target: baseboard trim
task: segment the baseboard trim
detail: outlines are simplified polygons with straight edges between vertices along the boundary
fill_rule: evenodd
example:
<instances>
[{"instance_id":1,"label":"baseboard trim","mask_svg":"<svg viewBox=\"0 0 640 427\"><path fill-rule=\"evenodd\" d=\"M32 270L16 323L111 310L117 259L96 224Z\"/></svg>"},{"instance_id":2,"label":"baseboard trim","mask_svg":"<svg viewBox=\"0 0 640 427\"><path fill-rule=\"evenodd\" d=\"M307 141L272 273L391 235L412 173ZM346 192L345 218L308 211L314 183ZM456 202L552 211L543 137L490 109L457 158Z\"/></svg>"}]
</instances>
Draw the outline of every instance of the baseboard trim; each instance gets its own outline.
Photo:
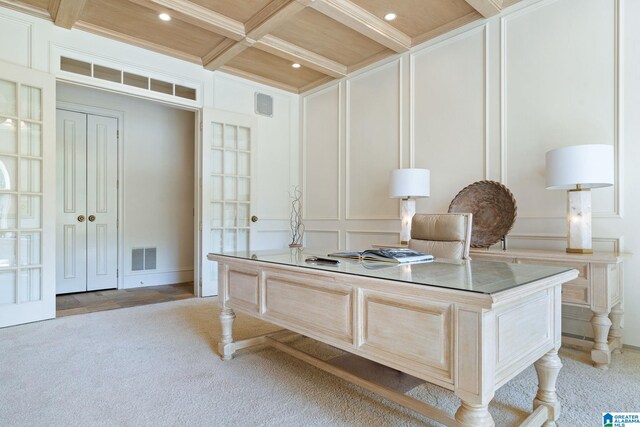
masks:
<instances>
[{"instance_id":1,"label":"baseboard trim","mask_svg":"<svg viewBox=\"0 0 640 427\"><path fill-rule=\"evenodd\" d=\"M123 289L139 288L143 287L173 284L188 282L194 280L194 270L181 270L179 271L170 271L140 274L128 275L124 276Z\"/></svg>"}]
</instances>

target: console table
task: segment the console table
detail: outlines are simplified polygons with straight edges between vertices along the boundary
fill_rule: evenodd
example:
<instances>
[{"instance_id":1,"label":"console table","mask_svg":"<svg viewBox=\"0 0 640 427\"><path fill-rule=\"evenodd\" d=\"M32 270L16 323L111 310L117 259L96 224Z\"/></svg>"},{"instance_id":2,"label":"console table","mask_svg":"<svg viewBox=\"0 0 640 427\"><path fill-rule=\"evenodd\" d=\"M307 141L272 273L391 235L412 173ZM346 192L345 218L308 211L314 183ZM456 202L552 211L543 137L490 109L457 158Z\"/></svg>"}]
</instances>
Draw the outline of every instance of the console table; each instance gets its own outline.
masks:
<instances>
[{"instance_id":1,"label":"console table","mask_svg":"<svg viewBox=\"0 0 640 427\"><path fill-rule=\"evenodd\" d=\"M569 337L563 337L563 344L589 348L592 344L591 355L594 366L606 370L611 360L611 353L622 349L621 323L623 316L623 285L622 262L627 255L608 253L580 254L571 254L563 251L512 249L506 251L482 249L472 249L470 255L472 259L481 260L501 261L524 264L568 266L579 271L578 277L562 286L562 304L588 308L594 313L591 320L594 336L594 343L588 343Z\"/></svg>"},{"instance_id":2,"label":"console table","mask_svg":"<svg viewBox=\"0 0 640 427\"><path fill-rule=\"evenodd\" d=\"M306 263L306 256L327 254L290 250L279 252L208 254L209 260L218 262L222 335L218 348L223 360L230 360L238 349L260 344L270 345L448 426L494 426L488 406L496 390L533 363L538 375L538 391L533 403L534 411L522 425L554 424L561 411L554 387L561 365L557 352L561 343L561 284L577 278L578 271L566 267L519 265L509 263L446 260L408 265L401 265L343 260L335 266ZM282 342L271 334L242 341L234 341L232 334L234 309L453 391L462 401L454 417L434 407L371 381L359 377Z\"/></svg>"}]
</instances>

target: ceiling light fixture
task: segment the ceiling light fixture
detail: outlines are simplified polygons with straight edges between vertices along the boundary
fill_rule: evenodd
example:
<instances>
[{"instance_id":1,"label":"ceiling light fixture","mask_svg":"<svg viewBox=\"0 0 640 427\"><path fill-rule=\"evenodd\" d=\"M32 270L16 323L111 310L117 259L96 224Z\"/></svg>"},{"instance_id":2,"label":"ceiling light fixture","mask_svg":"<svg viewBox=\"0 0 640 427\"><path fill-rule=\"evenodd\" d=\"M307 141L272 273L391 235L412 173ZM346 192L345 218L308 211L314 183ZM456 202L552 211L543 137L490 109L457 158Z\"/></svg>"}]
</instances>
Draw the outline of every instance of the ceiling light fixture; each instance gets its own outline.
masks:
<instances>
[{"instance_id":1,"label":"ceiling light fixture","mask_svg":"<svg viewBox=\"0 0 640 427\"><path fill-rule=\"evenodd\" d=\"M300 68L301 66L301 64L297 63L293 63L291 66L296 69Z\"/></svg>"},{"instance_id":2,"label":"ceiling light fixture","mask_svg":"<svg viewBox=\"0 0 640 427\"><path fill-rule=\"evenodd\" d=\"M384 15L384 19L387 21L392 21L396 19L398 14L391 12Z\"/></svg>"},{"instance_id":3,"label":"ceiling light fixture","mask_svg":"<svg viewBox=\"0 0 640 427\"><path fill-rule=\"evenodd\" d=\"M171 16L169 14L165 13L160 13L159 15L159 19L161 19L163 21L169 21L171 20Z\"/></svg>"}]
</instances>

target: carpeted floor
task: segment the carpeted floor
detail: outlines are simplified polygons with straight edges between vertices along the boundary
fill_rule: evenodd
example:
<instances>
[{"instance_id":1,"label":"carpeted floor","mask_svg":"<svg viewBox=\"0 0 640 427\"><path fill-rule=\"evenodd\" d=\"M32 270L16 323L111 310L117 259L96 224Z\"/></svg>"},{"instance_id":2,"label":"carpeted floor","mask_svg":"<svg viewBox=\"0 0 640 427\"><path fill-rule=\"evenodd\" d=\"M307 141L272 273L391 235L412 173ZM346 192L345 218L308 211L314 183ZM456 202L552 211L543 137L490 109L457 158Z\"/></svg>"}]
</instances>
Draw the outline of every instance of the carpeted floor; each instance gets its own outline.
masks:
<instances>
[{"instance_id":1,"label":"carpeted floor","mask_svg":"<svg viewBox=\"0 0 640 427\"><path fill-rule=\"evenodd\" d=\"M424 418L273 349L243 351L231 362L222 362L215 351L215 341L220 332L215 298L186 300L68 317L0 330L0 426L136 426L140 425L241 426L382 426L437 425ZM558 391L563 407L559 426L601 426L601 411L640 411L640 353L630 351L614 356L610 370L604 371L591 368L588 354L573 350L561 350L564 367L560 374ZM511 426L523 419L530 410L537 383L534 368L529 368L498 391L489 408L498 426ZM459 402L453 393L425 383L407 393L454 414ZM272 326L239 314L234 329L236 338L241 339L273 330ZM340 355L341 351L301 338L296 344L324 357Z\"/></svg>"}]
</instances>

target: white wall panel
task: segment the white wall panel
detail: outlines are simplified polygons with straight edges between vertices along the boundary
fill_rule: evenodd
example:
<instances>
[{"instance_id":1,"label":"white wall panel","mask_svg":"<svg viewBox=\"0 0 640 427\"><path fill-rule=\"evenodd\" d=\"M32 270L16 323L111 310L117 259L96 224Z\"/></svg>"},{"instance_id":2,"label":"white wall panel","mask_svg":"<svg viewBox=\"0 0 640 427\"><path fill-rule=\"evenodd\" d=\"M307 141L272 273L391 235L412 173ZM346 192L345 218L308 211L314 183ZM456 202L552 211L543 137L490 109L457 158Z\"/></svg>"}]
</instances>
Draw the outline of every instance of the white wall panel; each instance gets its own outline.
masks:
<instances>
[{"instance_id":1,"label":"white wall panel","mask_svg":"<svg viewBox=\"0 0 640 427\"><path fill-rule=\"evenodd\" d=\"M485 41L486 35L485 26L414 54L412 67L413 101L412 120L413 126L414 166L431 170L431 195L429 199L418 199L417 212L446 212L451 201L462 187L485 177L485 79Z\"/></svg>"},{"instance_id":2,"label":"white wall panel","mask_svg":"<svg viewBox=\"0 0 640 427\"><path fill-rule=\"evenodd\" d=\"M377 244L393 244L399 242L399 233L395 232L375 231L348 231L346 234L346 250L363 250L372 248L372 245Z\"/></svg>"},{"instance_id":3,"label":"white wall panel","mask_svg":"<svg viewBox=\"0 0 640 427\"><path fill-rule=\"evenodd\" d=\"M31 53L32 27L30 23L14 17L6 16L0 16L0 60L15 63L29 68L31 64Z\"/></svg>"},{"instance_id":4,"label":"white wall panel","mask_svg":"<svg viewBox=\"0 0 640 427\"><path fill-rule=\"evenodd\" d=\"M306 249L314 250L315 249L333 250L339 248L339 240L340 234L338 230L306 230L304 237L304 245Z\"/></svg>"},{"instance_id":5,"label":"white wall panel","mask_svg":"<svg viewBox=\"0 0 640 427\"><path fill-rule=\"evenodd\" d=\"M339 219L340 200L340 174L335 172L340 171L340 86L336 85L304 98L303 163L303 212L305 219Z\"/></svg>"},{"instance_id":6,"label":"white wall panel","mask_svg":"<svg viewBox=\"0 0 640 427\"><path fill-rule=\"evenodd\" d=\"M397 61L361 75L347 81L347 144L346 175L347 219L390 219L399 217L399 206L396 200L388 198L389 173L394 169L400 167L402 146L400 127L401 117L400 104L401 62Z\"/></svg>"},{"instance_id":7,"label":"white wall panel","mask_svg":"<svg viewBox=\"0 0 640 427\"><path fill-rule=\"evenodd\" d=\"M561 217L565 215L566 193L562 191L549 191L545 189L545 151L564 146L597 143L612 144L616 143L615 64L615 2L596 0L564 0L544 3L542 7L534 6L503 18L503 41L504 149L503 179L517 199L520 217ZM616 210L613 187L593 191L593 213L614 215Z\"/></svg>"}]
</instances>

